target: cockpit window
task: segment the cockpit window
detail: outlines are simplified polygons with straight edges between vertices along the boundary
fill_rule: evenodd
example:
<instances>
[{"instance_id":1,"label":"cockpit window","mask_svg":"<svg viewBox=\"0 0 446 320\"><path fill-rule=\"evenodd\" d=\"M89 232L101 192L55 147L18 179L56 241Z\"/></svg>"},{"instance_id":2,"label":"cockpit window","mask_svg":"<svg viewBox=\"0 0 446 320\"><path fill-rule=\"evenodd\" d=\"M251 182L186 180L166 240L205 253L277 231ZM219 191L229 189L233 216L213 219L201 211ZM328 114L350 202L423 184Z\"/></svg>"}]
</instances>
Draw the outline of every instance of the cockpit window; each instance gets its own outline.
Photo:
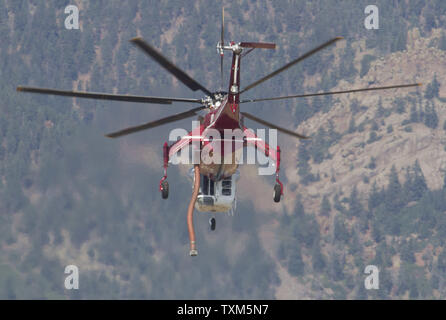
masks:
<instances>
[{"instance_id":1,"label":"cockpit window","mask_svg":"<svg viewBox=\"0 0 446 320\"><path fill-rule=\"evenodd\" d=\"M233 177L231 177L224 179L222 182L222 194L225 196L230 196L231 194L232 180L231 178Z\"/></svg>"}]
</instances>

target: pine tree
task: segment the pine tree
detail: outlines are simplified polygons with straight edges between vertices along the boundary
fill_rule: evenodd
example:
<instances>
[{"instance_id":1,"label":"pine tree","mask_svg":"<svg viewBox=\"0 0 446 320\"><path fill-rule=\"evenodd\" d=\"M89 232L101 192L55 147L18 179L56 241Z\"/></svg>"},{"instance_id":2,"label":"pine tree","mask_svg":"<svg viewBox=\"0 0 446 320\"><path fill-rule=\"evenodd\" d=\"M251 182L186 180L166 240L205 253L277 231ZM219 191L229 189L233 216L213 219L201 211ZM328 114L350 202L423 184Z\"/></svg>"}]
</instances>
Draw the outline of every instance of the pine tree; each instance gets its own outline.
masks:
<instances>
[{"instance_id":1,"label":"pine tree","mask_svg":"<svg viewBox=\"0 0 446 320\"><path fill-rule=\"evenodd\" d=\"M439 96L439 92L440 84L437 79L435 74L433 79L431 83L429 83L426 87L425 94L425 98L430 99L434 98Z\"/></svg>"},{"instance_id":2,"label":"pine tree","mask_svg":"<svg viewBox=\"0 0 446 320\"><path fill-rule=\"evenodd\" d=\"M281 261L285 260L287 255L285 245L283 242L281 242L278 248L277 255L278 259Z\"/></svg>"},{"instance_id":3,"label":"pine tree","mask_svg":"<svg viewBox=\"0 0 446 320\"><path fill-rule=\"evenodd\" d=\"M403 204L402 193L402 187L399 181L398 176L395 165L393 165L389 176L389 183L387 188L385 192L385 201L386 207L390 212L388 213L396 213L401 208Z\"/></svg>"},{"instance_id":4,"label":"pine tree","mask_svg":"<svg viewBox=\"0 0 446 320\"><path fill-rule=\"evenodd\" d=\"M393 52L406 50L407 38L407 32L405 28L402 28L398 33L398 35L396 41L391 43L391 51Z\"/></svg>"},{"instance_id":5,"label":"pine tree","mask_svg":"<svg viewBox=\"0 0 446 320\"><path fill-rule=\"evenodd\" d=\"M370 163L368 164L368 168L372 170L376 168L376 158L372 156L370 160Z\"/></svg>"},{"instance_id":6,"label":"pine tree","mask_svg":"<svg viewBox=\"0 0 446 320\"><path fill-rule=\"evenodd\" d=\"M290 254L288 264L288 271L290 275L295 276L299 276L303 275L304 271L304 263L301 254L300 247L296 247L294 248L293 248Z\"/></svg>"},{"instance_id":7,"label":"pine tree","mask_svg":"<svg viewBox=\"0 0 446 320\"><path fill-rule=\"evenodd\" d=\"M350 235L345 225L344 219L343 219L341 215L337 214L335 218L334 225L334 232L333 230L334 236L334 240L337 241L344 243L347 243L350 237Z\"/></svg>"},{"instance_id":8,"label":"pine tree","mask_svg":"<svg viewBox=\"0 0 446 320\"><path fill-rule=\"evenodd\" d=\"M418 114L418 121L419 123L423 123L424 122L426 118L426 114L422 107L422 106L421 102L419 105Z\"/></svg>"},{"instance_id":9,"label":"pine tree","mask_svg":"<svg viewBox=\"0 0 446 320\"><path fill-rule=\"evenodd\" d=\"M443 185L442 190L446 191L446 175L445 173L443 181Z\"/></svg>"},{"instance_id":10,"label":"pine tree","mask_svg":"<svg viewBox=\"0 0 446 320\"><path fill-rule=\"evenodd\" d=\"M360 279L361 284L359 285L357 290L355 299L358 300L367 300L367 293L368 293L364 286L363 279Z\"/></svg>"},{"instance_id":11,"label":"pine tree","mask_svg":"<svg viewBox=\"0 0 446 320\"><path fill-rule=\"evenodd\" d=\"M316 113L323 109L323 103L322 99L319 96L315 96L313 99L312 104L315 114Z\"/></svg>"},{"instance_id":12,"label":"pine tree","mask_svg":"<svg viewBox=\"0 0 446 320\"><path fill-rule=\"evenodd\" d=\"M401 249L401 258L403 261L408 263L411 264L415 263L414 248L411 240L408 241L402 244Z\"/></svg>"},{"instance_id":13,"label":"pine tree","mask_svg":"<svg viewBox=\"0 0 446 320\"><path fill-rule=\"evenodd\" d=\"M341 137L341 134L335 131L335 128L332 120L330 119L328 122L328 133L327 131L329 145L330 145L337 142Z\"/></svg>"},{"instance_id":14,"label":"pine tree","mask_svg":"<svg viewBox=\"0 0 446 320\"><path fill-rule=\"evenodd\" d=\"M410 270L407 266L407 264L403 264L399 269L398 280L398 287L397 294L399 295L403 295L411 288L409 287L411 280L412 276L412 272L410 272Z\"/></svg>"},{"instance_id":15,"label":"pine tree","mask_svg":"<svg viewBox=\"0 0 446 320\"><path fill-rule=\"evenodd\" d=\"M417 159L413 167L414 177L411 188L411 193L413 196L415 200L416 200L420 199L427 190L428 190L425 178L421 169L418 159Z\"/></svg>"},{"instance_id":16,"label":"pine tree","mask_svg":"<svg viewBox=\"0 0 446 320\"><path fill-rule=\"evenodd\" d=\"M412 191L414 176L411 171L409 167L406 168L405 180L403 188L404 192L403 194L405 198L405 202L409 202L413 200L414 198L414 194L413 196Z\"/></svg>"},{"instance_id":17,"label":"pine tree","mask_svg":"<svg viewBox=\"0 0 446 320\"><path fill-rule=\"evenodd\" d=\"M367 54L362 58L361 63L360 76L361 78L368 73L368 72L370 68L370 64L374 59L375 61L376 57L372 55Z\"/></svg>"},{"instance_id":18,"label":"pine tree","mask_svg":"<svg viewBox=\"0 0 446 320\"><path fill-rule=\"evenodd\" d=\"M349 253L353 256L358 257L362 256L363 251L363 247L361 243L359 238L358 233L356 230L353 230L351 244L349 248Z\"/></svg>"},{"instance_id":19,"label":"pine tree","mask_svg":"<svg viewBox=\"0 0 446 320\"><path fill-rule=\"evenodd\" d=\"M419 122L419 118L416 106L415 104L412 104L410 112L410 121L411 123L415 123Z\"/></svg>"},{"instance_id":20,"label":"pine tree","mask_svg":"<svg viewBox=\"0 0 446 320\"><path fill-rule=\"evenodd\" d=\"M342 213L345 213L345 208L341 203L339 199L339 195L338 194L334 194L336 195L333 198L333 208L337 210Z\"/></svg>"},{"instance_id":21,"label":"pine tree","mask_svg":"<svg viewBox=\"0 0 446 320\"><path fill-rule=\"evenodd\" d=\"M398 114L401 114L405 112L406 111L406 107L405 102L403 99L399 98L397 98L394 103L396 106L396 110Z\"/></svg>"},{"instance_id":22,"label":"pine tree","mask_svg":"<svg viewBox=\"0 0 446 320\"><path fill-rule=\"evenodd\" d=\"M379 285L378 296L382 299L390 299L390 295L391 291L393 285L391 277L389 273L385 268L381 268L379 276Z\"/></svg>"},{"instance_id":23,"label":"pine tree","mask_svg":"<svg viewBox=\"0 0 446 320\"><path fill-rule=\"evenodd\" d=\"M344 266L344 262L346 261L340 261L343 260L341 256L340 258L335 252L332 252L330 258L330 278L334 281L339 281L344 279L344 270L343 272Z\"/></svg>"},{"instance_id":24,"label":"pine tree","mask_svg":"<svg viewBox=\"0 0 446 320\"><path fill-rule=\"evenodd\" d=\"M356 131L355 124L355 120L353 115L352 115L350 120L348 130L347 132L350 133L354 133Z\"/></svg>"},{"instance_id":25,"label":"pine tree","mask_svg":"<svg viewBox=\"0 0 446 320\"><path fill-rule=\"evenodd\" d=\"M353 99L350 104L350 110L352 115L357 114L355 113L359 112L360 108L359 101L357 99Z\"/></svg>"},{"instance_id":26,"label":"pine tree","mask_svg":"<svg viewBox=\"0 0 446 320\"><path fill-rule=\"evenodd\" d=\"M434 97L439 97L439 90L441 85L438 81L435 73L433 80L432 81L432 88Z\"/></svg>"},{"instance_id":27,"label":"pine tree","mask_svg":"<svg viewBox=\"0 0 446 320\"><path fill-rule=\"evenodd\" d=\"M358 194L357 190L356 185L355 185L352 190L349 200L349 208L348 212L350 216L357 217L361 216L363 214L364 210L358 198Z\"/></svg>"},{"instance_id":28,"label":"pine tree","mask_svg":"<svg viewBox=\"0 0 446 320\"><path fill-rule=\"evenodd\" d=\"M386 108L385 110L382 104L382 100L380 96L378 103L378 106L377 111L375 115L375 118L378 118L386 116Z\"/></svg>"},{"instance_id":29,"label":"pine tree","mask_svg":"<svg viewBox=\"0 0 446 320\"><path fill-rule=\"evenodd\" d=\"M446 51L446 35L444 31L442 31L441 34L441 36L439 40L438 48L441 50Z\"/></svg>"},{"instance_id":30,"label":"pine tree","mask_svg":"<svg viewBox=\"0 0 446 320\"><path fill-rule=\"evenodd\" d=\"M326 265L324 255L322 254L320 246L319 241L314 241L311 254L312 254L312 261L313 269L317 272L321 272L325 269Z\"/></svg>"},{"instance_id":31,"label":"pine tree","mask_svg":"<svg viewBox=\"0 0 446 320\"><path fill-rule=\"evenodd\" d=\"M437 128L439 120L438 121L438 116L435 110L435 106L433 102L430 105L428 101L426 104L425 113L424 122L426 126L433 129Z\"/></svg>"},{"instance_id":32,"label":"pine tree","mask_svg":"<svg viewBox=\"0 0 446 320\"><path fill-rule=\"evenodd\" d=\"M298 217L304 217L305 215L305 211L304 207L302 203L302 199L301 195L298 195L296 202L296 206L295 215Z\"/></svg>"},{"instance_id":33,"label":"pine tree","mask_svg":"<svg viewBox=\"0 0 446 320\"><path fill-rule=\"evenodd\" d=\"M329 215L331 211L331 205L327 195L324 195L322 200L320 212L320 215L325 216L329 216Z\"/></svg>"},{"instance_id":34,"label":"pine tree","mask_svg":"<svg viewBox=\"0 0 446 320\"><path fill-rule=\"evenodd\" d=\"M393 127L391 124L387 126L387 133L389 134L393 132Z\"/></svg>"},{"instance_id":35,"label":"pine tree","mask_svg":"<svg viewBox=\"0 0 446 320\"><path fill-rule=\"evenodd\" d=\"M441 253L439 254L437 262L437 268L439 272L440 272L442 277L446 276L446 249L443 249Z\"/></svg>"},{"instance_id":36,"label":"pine tree","mask_svg":"<svg viewBox=\"0 0 446 320\"><path fill-rule=\"evenodd\" d=\"M375 242L379 243L383 238L383 236L382 225L378 223L375 221L372 225L372 236ZM381 208L383 207L379 207L378 210Z\"/></svg>"},{"instance_id":37,"label":"pine tree","mask_svg":"<svg viewBox=\"0 0 446 320\"><path fill-rule=\"evenodd\" d=\"M409 294L409 299L417 299L419 296L419 292L416 283L416 281L412 280L411 282Z\"/></svg>"}]
</instances>

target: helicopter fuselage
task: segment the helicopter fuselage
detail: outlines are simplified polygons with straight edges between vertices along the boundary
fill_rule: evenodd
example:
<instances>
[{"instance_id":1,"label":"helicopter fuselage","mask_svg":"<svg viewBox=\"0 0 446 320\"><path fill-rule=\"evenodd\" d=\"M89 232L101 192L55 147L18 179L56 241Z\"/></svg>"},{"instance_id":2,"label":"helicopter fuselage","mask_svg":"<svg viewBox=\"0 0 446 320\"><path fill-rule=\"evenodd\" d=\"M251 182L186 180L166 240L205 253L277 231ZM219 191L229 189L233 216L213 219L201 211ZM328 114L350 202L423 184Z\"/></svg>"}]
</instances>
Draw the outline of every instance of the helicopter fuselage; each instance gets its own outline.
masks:
<instances>
[{"instance_id":1,"label":"helicopter fuselage","mask_svg":"<svg viewBox=\"0 0 446 320\"><path fill-rule=\"evenodd\" d=\"M237 160L237 151L243 147L243 136L236 134L228 137L228 131L243 133L243 125L239 110L240 71L241 49L236 44L232 43L231 46L233 53L232 64L228 92L217 92L209 104L209 111L205 116L202 122L202 128L201 135L206 136L212 129L218 131L220 136L220 141L216 140L213 136L212 139L204 139L202 143L202 148L211 149L213 159L217 159L220 161L203 161L202 155L200 158L200 173L210 178L211 180L216 181L232 176L236 171L238 167Z\"/></svg>"}]
</instances>

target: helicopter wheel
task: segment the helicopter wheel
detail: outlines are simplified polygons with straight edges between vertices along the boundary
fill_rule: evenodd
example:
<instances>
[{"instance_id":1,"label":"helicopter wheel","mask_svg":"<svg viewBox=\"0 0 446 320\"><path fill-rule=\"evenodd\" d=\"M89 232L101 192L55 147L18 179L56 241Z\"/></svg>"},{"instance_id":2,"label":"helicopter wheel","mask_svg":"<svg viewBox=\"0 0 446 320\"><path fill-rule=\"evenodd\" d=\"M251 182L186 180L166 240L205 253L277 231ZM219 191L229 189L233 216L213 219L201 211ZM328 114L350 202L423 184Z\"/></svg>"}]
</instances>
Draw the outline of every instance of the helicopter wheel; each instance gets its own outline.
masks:
<instances>
[{"instance_id":1,"label":"helicopter wheel","mask_svg":"<svg viewBox=\"0 0 446 320\"><path fill-rule=\"evenodd\" d=\"M168 198L169 190L169 185L167 181L166 180L161 182L161 189L162 199L166 199Z\"/></svg>"},{"instance_id":2,"label":"helicopter wheel","mask_svg":"<svg viewBox=\"0 0 446 320\"><path fill-rule=\"evenodd\" d=\"M273 198L274 196L274 202L278 203L279 201L280 203L281 195L281 186L278 184L277 183L274 187Z\"/></svg>"},{"instance_id":3,"label":"helicopter wheel","mask_svg":"<svg viewBox=\"0 0 446 320\"><path fill-rule=\"evenodd\" d=\"M216 220L213 216L209 221L211 231L214 231L216 227Z\"/></svg>"}]
</instances>

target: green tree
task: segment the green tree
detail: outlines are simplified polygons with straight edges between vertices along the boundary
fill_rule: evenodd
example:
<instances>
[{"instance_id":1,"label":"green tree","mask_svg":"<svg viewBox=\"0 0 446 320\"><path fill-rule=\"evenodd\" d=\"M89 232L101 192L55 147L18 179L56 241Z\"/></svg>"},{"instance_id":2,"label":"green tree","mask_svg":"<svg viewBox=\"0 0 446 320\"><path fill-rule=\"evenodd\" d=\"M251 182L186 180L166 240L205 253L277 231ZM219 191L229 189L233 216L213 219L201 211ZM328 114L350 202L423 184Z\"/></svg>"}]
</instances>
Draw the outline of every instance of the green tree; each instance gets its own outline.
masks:
<instances>
[{"instance_id":1,"label":"green tree","mask_svg":"<svg viewBox=\"0 0 446 320\"><path fill-rule=\"evenodd\" d=\"M428 190L425 178L420 166L418 159L417 159L412 169L413 171L413 179L410 188L410 193L412 196L412 200L416 200L420 199L427 190Z\"/></svg>"},{"instance_id":2,"label":"green tree","mask_svg":"<svg viewBox=\"0 0 446 320\"><path fill-rule=\"evenodd\" d=\"M444 248L439 255L438 258L437 262L437 266L438 270L443 277L446 276L446 251Z\"/></svg>"},{"instance_id":3,"label":"green tree","mask_svg":"<svg viewBox=\"0 0 446 320\"><path fill-rule=\"evenodd\" d=\"M330 258L330 271L331 269L330 276L331 280L335 281L339 281L343 280L345 276L344 271L344 266L345 264L342 257L340 257L337 253L333 252L332 251Z\"/></svg>"},{"instance_id":4,"label":"green tree","mask_svg":"<svg viewBox=\"0 0 446 320\"><path fill-rule=\"evenodd\" d=\"M409 264L411 264L415 263L414 248L411 240L404 242L401 247L401 259Z\"/></svg>"},{"instance_id":5,"label":"green tree","mask_svg":"<svg viewBox=\"0 0 446 320\"><path fill-rule=\"evenodd\" d=\"M329 216L329 215L331 211L331 206L330 201L327 195L324 195L322 200L320 212L320 215L325 216Z\"/></svg>"},{"instance_id":6,"label":"green tree","mask_svg":"<svg viewBox=\"0 0 446 320\"><path fill-rule=\"evenodd\" d=\"M325 258L321 251L319 241L314 241L314 242L311 253L313 269L317 272L323 272L326 266Z\"/></svg>"},{"instance_id":7,"label":"green tree","mask_svg":"<svg viewBox=\"0 0 446 320\"><path fill-rule=\"evenodd\" d=\"M436 113L434 104L429 104L427 101L426 105L425 110L424 122L426 126L433 129L437 128L439 122L437 113Z\"/></svg>"},{"instance_id":8,"label":"green tree","mask_svg":"<svg viewBox=\"0 0 446 320\"><path fill-rule=\"evenodd\" d=\"M358 198L358 192L355 184L352 190L348 201L349 207L348 213L350 216L357 217L363 215L364 211L364 209Z\"/></svg>"},{"instance_id":9,"label":"green tree","mask_svg":"<svg viewBox=\"0 0 446 320\"><path fill-rule=\"evenodd\" d=\"M397 36L396 41L392 42L391 47L391 51L393 52L406 50L407 48L406 43L407 45L407 30L404 28L403 28L398 32Z\"/></svg>"},{"instance_id":10,"label":"green tree","mask_svg":"<svg viewBox=\"0 0 446 320\"><path fill-rule=\"evenodd\" d=\"M338 214L335 218L334 225L334 240L339 242L346 243L350 240L350 235L345 225L345 222L342 216Z\"/></svg>"},{"instance_id":11,"label":"green tree","mask_svg":"<svg viewBox=\"0 0 446 320\"><path fill-rule=\"evenodd\" d=\"M411 123L415 123L419 122L419 117L416 106L415 104L412 104L410 112L410 121Z\"/></svg>"},{"instance_id":12,"label":"green tree","mask_svg":"<svg viewBox=\"0 0 446 320\"><path fill-rule=\"evenodd\" d=\"M441 36L439 40L438 48L441 50L446 51L446 34L443 30L441 33Z\"/></svg>"},{"instance_id":13,"label":"green tree","mask_svg":"<svg viewBox=\"0 0 446 320\"><path fill-rule=\"evenodd\" d=\"M386 208L392 213L398 212L400 208L404 205L402 194L402 187L399 181L398 176L395 165L393 165L389 177L389 181L388 186L385 191L385 200Z\"/></svg>"},{"instance_id":14,"label":"green tree","mask_svg":"<svg viewBox=\"0 0 446 320\"><path fill-rule=\"evenodd\" d=\"M288 271L290 275L295 276L299 276L303 275L304 271L304 264L301 253L300 248L301 247L293 247L290 253L288 263Z\"/></svg>"},{"instance_id":15,"label":"green tree","mask_svg":"<svg viewBox=\"0 0 446 320\"><path fill-rule=\"evenodd\" d=\"M367 74L370 68L370 63L376 59L376 57L372 55L367 54L365 55L364 55L361 61L360 77L362 78L363 76Z\"/></svg>"},{"instance_id":16,"label":"green tree","mask_svg":"<svg viewBox=\"0 0 446 320\"><path fill-rule=\"evenodd\" d=\"M347 132L348 133L354 133L356 131L355 124L355 120L353 114L350 119L349 126Z\"/></svg>"},{"instance_id":17,"label":"green tree","mask_svg":"<svg viewBox=\"0 0 446 320\"><path fill-rule=\"evenodd\" d=\"M425 98L430 99L434 98L435 97L439 98L439 89L441 85L440 84L437 79L436 74L435 74L433 79L431 80L433 81L426 86L425 94Z\"/></svg>"}]
</instances>

